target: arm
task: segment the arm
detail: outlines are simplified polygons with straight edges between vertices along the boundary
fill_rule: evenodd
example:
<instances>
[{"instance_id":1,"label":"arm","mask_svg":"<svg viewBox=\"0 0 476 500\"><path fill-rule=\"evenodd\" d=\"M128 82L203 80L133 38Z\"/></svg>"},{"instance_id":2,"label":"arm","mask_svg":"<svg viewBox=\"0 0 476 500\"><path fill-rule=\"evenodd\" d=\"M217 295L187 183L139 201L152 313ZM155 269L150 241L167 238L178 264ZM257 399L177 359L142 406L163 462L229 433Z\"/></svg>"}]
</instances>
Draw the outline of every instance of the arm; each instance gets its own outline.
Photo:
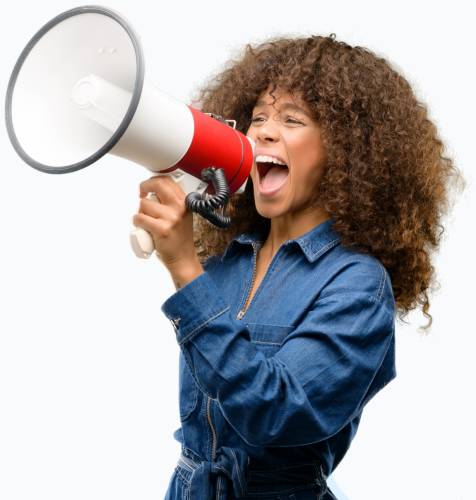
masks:
<instances>
[{"instance_id":1,"label":"arm","mask_svg":"<svg viewBox=\"0 0 476 500\"><path fill-rule=\"evenodd\" d=\"M314 304L303 320L287 338L278 352L268 359L251 343L246 324L231 317L229 306L220 298L220 293L207 271L166 300L161 309L174 324L178 343L202 390L217 401L226 419L248 444L258 446L299 446L327 439L347 424L362 408L371 396L369 388L392 342L394 327L393 304L388 296L381 293L382 275L373 268L373 274L365 273L365 287L353 290L345 287L349 283L345 271Z\"/></svg>"}]
</instances>

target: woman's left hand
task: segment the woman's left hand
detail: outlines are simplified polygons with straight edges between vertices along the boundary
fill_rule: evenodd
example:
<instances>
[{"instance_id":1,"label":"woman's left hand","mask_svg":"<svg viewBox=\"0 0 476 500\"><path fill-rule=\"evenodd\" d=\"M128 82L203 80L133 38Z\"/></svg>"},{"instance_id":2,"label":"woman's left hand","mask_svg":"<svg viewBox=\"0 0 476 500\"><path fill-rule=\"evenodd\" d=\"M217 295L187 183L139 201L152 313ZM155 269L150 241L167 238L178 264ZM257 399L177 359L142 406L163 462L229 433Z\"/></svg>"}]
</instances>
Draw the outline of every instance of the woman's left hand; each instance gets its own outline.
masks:
<instances>
[{"instance_id":1,"label":"woman's left hand","mask_svg":"<svg viewBox=\"0 0 476 500\"><path fill-rule=\"evenodd\" d=\"M171 274L177 288L180 288L203 272L203 268L200 263L195 248L193 238L193 214L185 207L185 194L181 187L168 176L161 175L152 177L140 184L140 203L139 212L133 218L133 223L149 232L153 238L156 251L158 255ZM158 200L145 198L149 192L155 193Z\"/></svg>"}]
</instances>

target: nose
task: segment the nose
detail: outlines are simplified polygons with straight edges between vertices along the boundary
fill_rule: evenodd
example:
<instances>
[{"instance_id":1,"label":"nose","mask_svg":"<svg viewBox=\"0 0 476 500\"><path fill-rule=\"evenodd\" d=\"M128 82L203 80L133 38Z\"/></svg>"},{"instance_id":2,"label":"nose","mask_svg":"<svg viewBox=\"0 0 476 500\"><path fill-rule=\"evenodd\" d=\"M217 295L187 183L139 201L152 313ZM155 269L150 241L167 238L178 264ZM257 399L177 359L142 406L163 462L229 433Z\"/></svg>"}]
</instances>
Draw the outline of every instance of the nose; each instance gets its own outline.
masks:
<instances>
[{"instance_id":1,"label":"nose","mask_svg":"<svg viewBox=\"0 0 476 500\"><path fill-rule=\"evenodd\" d=\"M279 126L277 120L268 119L266 122L262 123L260 127L257 128L256 133L256 141L265 142L274 142L278 141L280 137Z\"/></svg>"}]
</instances>

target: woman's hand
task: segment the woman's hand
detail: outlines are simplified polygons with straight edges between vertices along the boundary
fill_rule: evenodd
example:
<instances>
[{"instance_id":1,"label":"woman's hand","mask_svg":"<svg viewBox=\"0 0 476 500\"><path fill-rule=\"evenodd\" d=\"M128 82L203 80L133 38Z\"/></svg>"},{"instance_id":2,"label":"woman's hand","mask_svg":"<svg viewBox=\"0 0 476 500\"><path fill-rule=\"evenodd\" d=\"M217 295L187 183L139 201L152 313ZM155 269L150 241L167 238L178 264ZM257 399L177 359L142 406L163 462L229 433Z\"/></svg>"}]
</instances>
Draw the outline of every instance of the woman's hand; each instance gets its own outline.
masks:
<instances>
[{"instance_id":1,"label":"woman's hand","mask_svg":"<svg viewBox=\"0 0 476 500\"><path fill-rule=\"evenodd\" d=\"M196 254L193 238L193 214L185 207L185 194L181 187L168 176L159 175L140 183L140 203L139 212L133 218L133 224L144 229L150 233L153 238L157 254L169 271L173 279L177 289L183 286L202 273L203 269ZM158 200L145 198L149 192L155 193Z\"/></svg>"}]
</instances>

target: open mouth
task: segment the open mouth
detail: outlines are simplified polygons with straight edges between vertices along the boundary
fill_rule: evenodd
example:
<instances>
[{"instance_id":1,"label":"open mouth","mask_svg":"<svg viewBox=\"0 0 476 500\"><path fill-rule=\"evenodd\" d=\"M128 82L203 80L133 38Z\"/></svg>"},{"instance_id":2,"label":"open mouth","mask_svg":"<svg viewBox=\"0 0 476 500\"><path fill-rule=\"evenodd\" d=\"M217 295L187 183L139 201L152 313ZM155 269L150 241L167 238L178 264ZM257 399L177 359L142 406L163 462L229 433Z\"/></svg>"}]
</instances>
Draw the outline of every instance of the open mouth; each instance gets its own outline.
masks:
<instances>
[{"instance_id":1,"label":"open mouth","mask_svg":"<svg viewBox=\"0 0 476 500\"><path fill-rule=\"evenodd\" d=\"M285 164L278 164L274 162L266 161L257 161L256 164L259 176L260 190L265 193L274 193L283 186L287 179L289 172L288 166Z\"/></svg>"}]
</instances>

